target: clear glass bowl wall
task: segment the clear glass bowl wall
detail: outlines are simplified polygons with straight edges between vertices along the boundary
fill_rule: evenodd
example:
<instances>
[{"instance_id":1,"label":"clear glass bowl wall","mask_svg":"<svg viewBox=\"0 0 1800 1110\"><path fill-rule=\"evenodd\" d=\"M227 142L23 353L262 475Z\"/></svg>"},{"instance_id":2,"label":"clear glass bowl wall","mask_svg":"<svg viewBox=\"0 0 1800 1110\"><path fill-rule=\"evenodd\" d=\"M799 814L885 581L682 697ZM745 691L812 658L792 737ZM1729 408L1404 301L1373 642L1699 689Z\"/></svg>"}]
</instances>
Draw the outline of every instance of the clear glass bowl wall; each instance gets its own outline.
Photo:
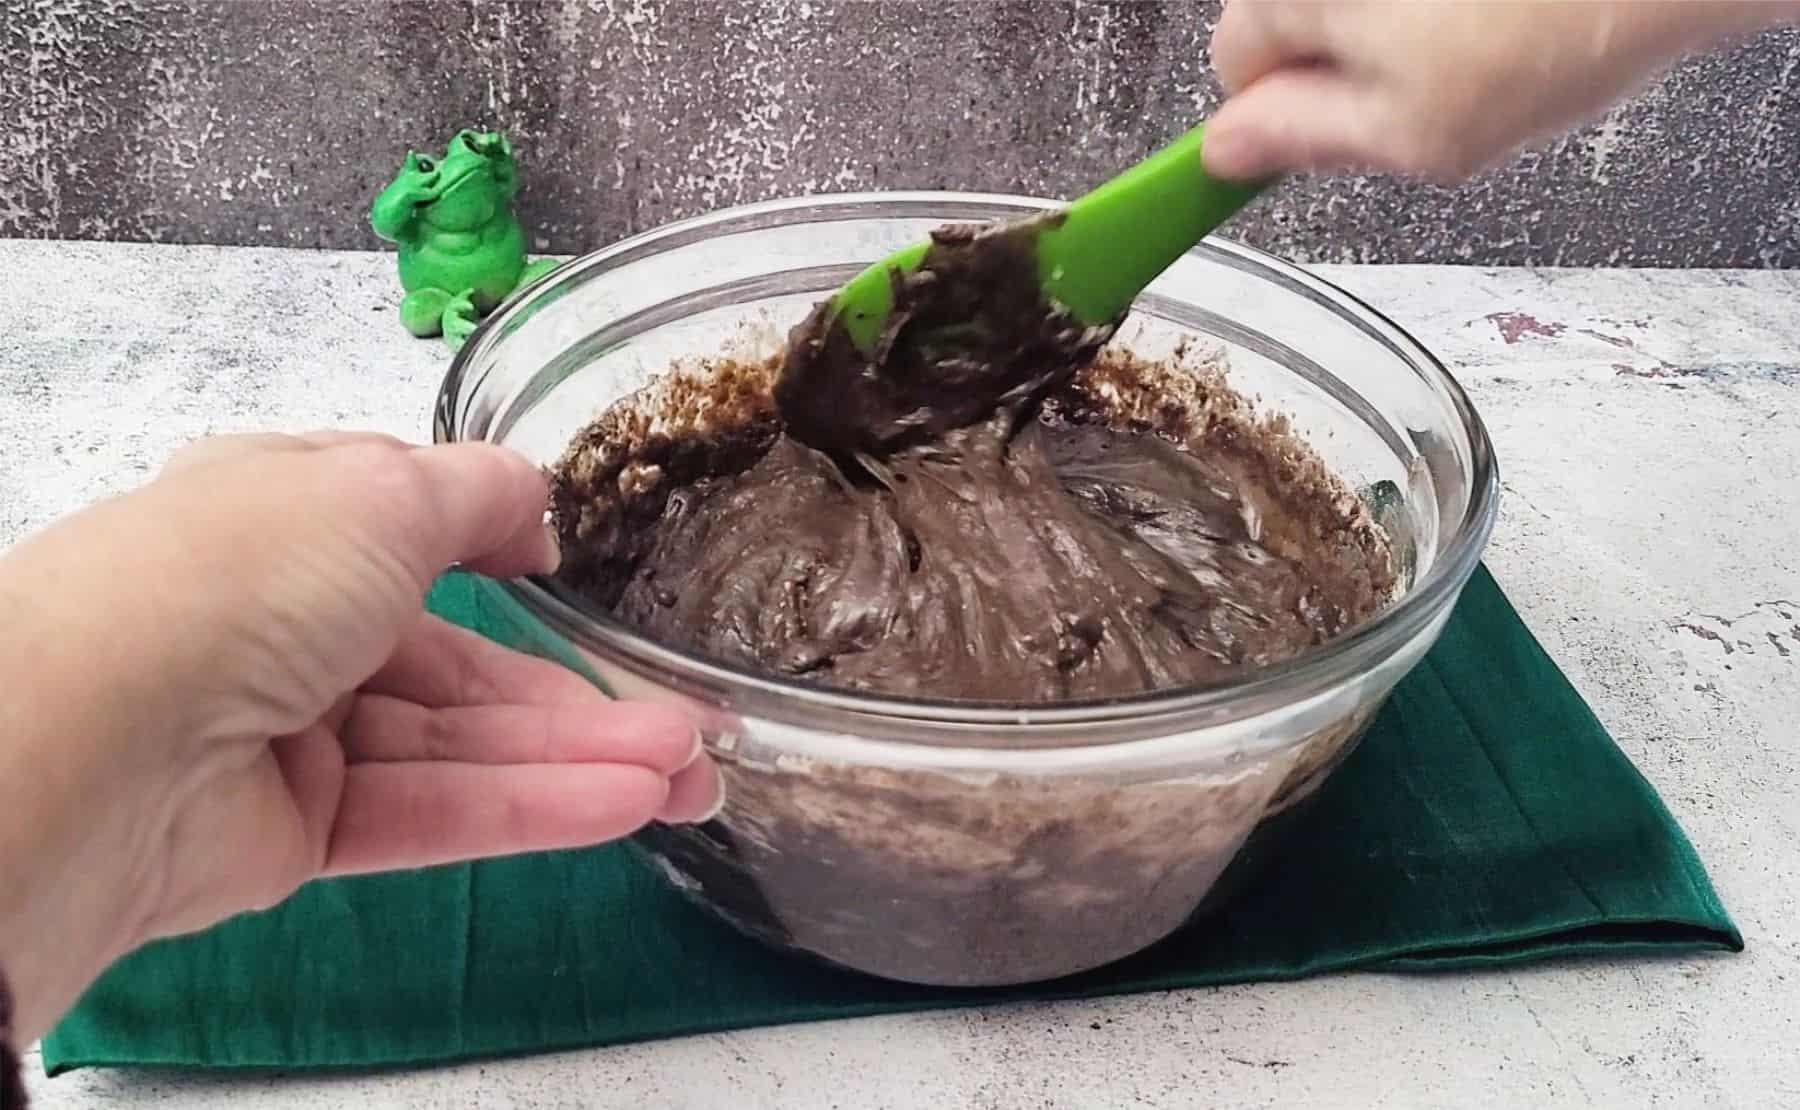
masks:
<instances>
[{"instance_id":1,"label":"clear glass bowl wall","mask_svg":"<svg viewBox=\"0 0 1800 1110\"><path fill-rule=\"evenodd\" d=\"M1149 288L1115 343L1154 358L1192 338L1224 351L1232 384L1266 412L1282 412L1345 482L1377 501L1404 568L1402 596L1377 618L1327 645L1231 687L1166 691L1103 703L1050 706L975 706L851 695L738 671L650 643L548 579L498 583L504 602L541 637L541 648L621 696L678 699L693 709L726 776L727 809L706 827L648 829L636 843L668 880L732 924L773 944L895 980L988 986L1052 978L1112 962L1163 938L1193 916L1256 829L1309 795L1348 754L1391 688L1431 645L1478 559L1494 517L1497 483L1486 433L1461 390L1432 356L1388 320L1329 283L1253 249L1212 238L1182 258ZM1028 198L939 194L880 194L785 201L733 209L649 232L570 263L491 317L455 359L438 402L437 439L498 441L548 465L593 416L682 361L721 353L768 354L809 307L869 263L949 222L1007 219L1051 206Z\"/></svg>"}]
</instances>

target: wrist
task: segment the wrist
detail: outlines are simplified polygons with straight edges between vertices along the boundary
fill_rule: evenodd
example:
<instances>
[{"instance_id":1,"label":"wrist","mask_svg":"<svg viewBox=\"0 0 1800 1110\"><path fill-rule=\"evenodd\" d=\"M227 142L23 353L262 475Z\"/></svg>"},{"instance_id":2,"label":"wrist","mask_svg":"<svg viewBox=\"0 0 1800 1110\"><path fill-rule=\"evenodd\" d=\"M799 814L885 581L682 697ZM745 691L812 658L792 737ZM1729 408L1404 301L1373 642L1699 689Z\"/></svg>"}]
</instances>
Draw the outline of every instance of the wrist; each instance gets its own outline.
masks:
<instances>
[{"instance_id":1,"label":"wrist","mask_svg":"<svg viewBox=\"0 0 1800 1110\"><path fill-rule=\"evenodd\" d=\"M153 814L146 809L161 793L156 780L172 766L169 724L155 708L168 680L139 644L153 626L124 597L136 586L130 573L113 566L93 575L93 556L80 550L86 538L64 525L29 540L0 557L0 682L9 692L0 707L0 866L0 966L10 978L14 1004L14 1035L22 1044L42 1034L106 966L139 944L150 894Z\"/></svg>"},{"instance_id":2,"label":"wrist","mask_svg":"<svg viewBox=\"0 0 1800 1110\"><path fill-rule=\"evenodd\" d=\"M52 678L41 661L25 673L26 684L14 681L22 672L8 660L0 663L0 678L12 689L33 682L39 687L31 696L10 699L3 713L6 744L0 746L0 966L10 978L14 1000L14 1035L24 1043L41 1035L104 968L139 944L149 899L147 815L142 811L143 797L127 789L107 767L106 748L94 730L116 727L99 723L92 707L66 716L43 705L66 685Z\"/></svg>"},{"instance_id":3,"label":"wrist","mask_svg":"<svg viewBox=\"0 0 1800 1110\"><path fill-rule=\"evenodd\" d=\"M26 1043L43 1034L109 964L137 945L143 917L138 891L144 885L131 880L142 843L128 810L100 792L76 788L65 771L32 768L12 759L0 761L0 843L0 964L13 986L15 1043Z\"/></svg>"}]
</instances>

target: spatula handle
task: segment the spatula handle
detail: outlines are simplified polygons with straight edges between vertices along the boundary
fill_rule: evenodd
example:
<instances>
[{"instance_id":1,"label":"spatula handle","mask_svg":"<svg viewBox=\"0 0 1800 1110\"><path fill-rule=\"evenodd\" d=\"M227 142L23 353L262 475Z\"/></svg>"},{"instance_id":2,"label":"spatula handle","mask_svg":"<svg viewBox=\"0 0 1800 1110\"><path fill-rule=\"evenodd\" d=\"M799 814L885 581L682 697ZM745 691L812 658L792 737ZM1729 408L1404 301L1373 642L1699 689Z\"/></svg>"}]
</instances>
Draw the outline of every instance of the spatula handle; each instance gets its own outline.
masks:
<instances>
[{"instance_id":1,"label":"spatula handle","mask_svg":"<svg viewBox=\"0 0 1800 1110\"><path fill-rule=\"evenodd\" d=\"M1142 290L1179 257L1241 209L1267 185L1226 182L1204 171L1201 161L1204 124L1183 135L1172 144L1073 202L1062 225L1045 232L1037 242L1041 288L1087 326L1106 323L1123 313Z\"/></svg>"}]
</instances>

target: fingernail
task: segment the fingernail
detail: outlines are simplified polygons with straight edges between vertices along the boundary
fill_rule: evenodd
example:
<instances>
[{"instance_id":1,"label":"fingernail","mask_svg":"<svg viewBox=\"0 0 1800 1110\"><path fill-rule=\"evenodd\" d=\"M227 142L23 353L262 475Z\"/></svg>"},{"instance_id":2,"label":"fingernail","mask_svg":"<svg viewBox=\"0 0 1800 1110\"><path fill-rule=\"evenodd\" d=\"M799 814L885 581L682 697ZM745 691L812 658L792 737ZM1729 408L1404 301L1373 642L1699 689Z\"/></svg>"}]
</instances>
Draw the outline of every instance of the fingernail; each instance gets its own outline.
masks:
<instances>
[{"instance_id":1,"label":"fingernail","mask_svg":"<svg viewBox=\"0 0 1800 1110\"><path fill-rule=\"evenodd\" d=\"M704 736L700 730L695 729L692 734L692 744L689 754L676 770L683 770L692 765L704 751Z\"/></svg>"},{"instance_id":2,"label":"fingernail","mask_svg":"<svg viewBox=\"0 0 1800 1110\"><path fill-rule=\"evenodd\" d=\"M1204 169L1216 176L1229 179L1254 176L1257 154L1254 140L1243 133L1242 129L1235 129L1216 134L1209 132L1204 136L1201 152Z\"/></svg>"},{"instance_id":3,"label":"fingernail","mask_svg":"<svg viewBox=\"0 0 1800 1110\"><path fill-rule=\"evenodd\" d=\"M707 823L716 819L722 812L725 806L725 784L723 775L716 773L717 791L716 799L714 803L705 814L695 819L692 823L698 825Z\"/></svg>"},{"instance_id":4,"label":"fingernail","mask_svg":"<svg viewBox=\"0 0 1800 1110\"><path fill-rule=\"evenodd\" d=\"M553 524L546 522L542 530L543 548L539 563L545 568L543 573L547 574L554 573L560 566L562 555L559 538Z\"/></svg>"}]
</instances>

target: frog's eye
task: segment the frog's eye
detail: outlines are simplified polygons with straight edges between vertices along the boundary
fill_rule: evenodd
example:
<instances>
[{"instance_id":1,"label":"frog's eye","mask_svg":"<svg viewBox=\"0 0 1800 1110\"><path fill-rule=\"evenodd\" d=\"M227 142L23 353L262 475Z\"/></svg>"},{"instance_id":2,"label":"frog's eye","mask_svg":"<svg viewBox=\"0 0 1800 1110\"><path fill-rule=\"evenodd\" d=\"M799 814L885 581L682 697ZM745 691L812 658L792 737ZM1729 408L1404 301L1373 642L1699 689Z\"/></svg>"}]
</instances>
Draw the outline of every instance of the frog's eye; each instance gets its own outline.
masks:
<instances>
[{"instance_id":1,"label":"frog's eye","mask_svg":"<svg viewBox=\"0 0 1800 1110\"><path fill-rule=\"evenodd\" d=\"M417 168L419 172L428 173L434 171L435 165L431 159L427 157L421 156L417 158Z\"/></svg>"}]
</instances>

